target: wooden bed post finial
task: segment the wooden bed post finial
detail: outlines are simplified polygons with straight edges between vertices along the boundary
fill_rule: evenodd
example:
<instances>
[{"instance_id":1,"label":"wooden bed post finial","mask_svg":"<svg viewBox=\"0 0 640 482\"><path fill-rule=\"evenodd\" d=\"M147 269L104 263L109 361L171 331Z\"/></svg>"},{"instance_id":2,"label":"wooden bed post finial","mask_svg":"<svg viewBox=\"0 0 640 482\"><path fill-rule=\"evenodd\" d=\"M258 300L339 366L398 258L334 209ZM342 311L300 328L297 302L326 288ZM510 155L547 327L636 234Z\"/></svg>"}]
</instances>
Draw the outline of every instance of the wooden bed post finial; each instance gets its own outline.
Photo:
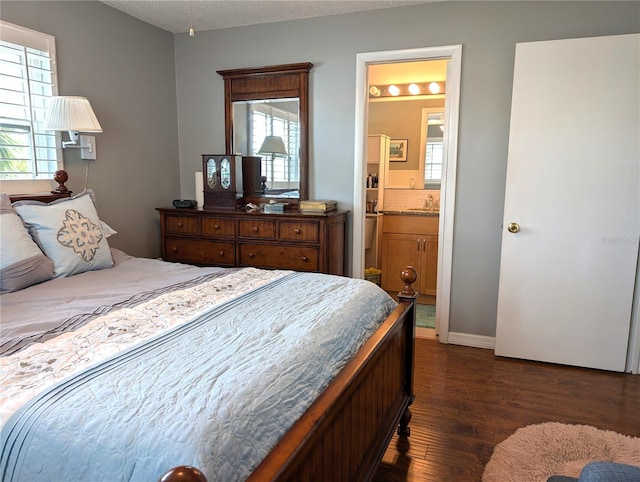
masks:
<instances>
[{"instance_id":1,"label":"wooden bed post finial","mask_svg":"<svg viewBox=\"0 0 640 482\"><path fill-rule=\"evenodd\" d=\"M194 467L190 466L178 466L171 469L163 475L159 482L207 482L205 475L201 471Z\"/></svg>"},{"instance_id":2,"label":"wooden bed post finial","mask_svg":"<svg viewBox=\"0 0 640 482\"><path fill-rule=\"evenodd\" d=\"M417 279L417 272L413 266L407 266L401 273L400 277L404 284L404 286L398 295L400 297L409 297L414 298L416 295L416 293L412 286L412 285Z\"/></svg>"},{"instance_id":3,"label":"wooden bed post finial","mask_svg":"<svg viewBox=\"0 0 640 482\"><path fill-rule=\"evenodd\" d=\"M55 172L53 180L58 182L58 186L55 191L50 191L54 194L59 193L64 193L71 192L67 188L64 183L68 181L68 173L63 170L59 170Z\"/></svg>"}]
</instances>

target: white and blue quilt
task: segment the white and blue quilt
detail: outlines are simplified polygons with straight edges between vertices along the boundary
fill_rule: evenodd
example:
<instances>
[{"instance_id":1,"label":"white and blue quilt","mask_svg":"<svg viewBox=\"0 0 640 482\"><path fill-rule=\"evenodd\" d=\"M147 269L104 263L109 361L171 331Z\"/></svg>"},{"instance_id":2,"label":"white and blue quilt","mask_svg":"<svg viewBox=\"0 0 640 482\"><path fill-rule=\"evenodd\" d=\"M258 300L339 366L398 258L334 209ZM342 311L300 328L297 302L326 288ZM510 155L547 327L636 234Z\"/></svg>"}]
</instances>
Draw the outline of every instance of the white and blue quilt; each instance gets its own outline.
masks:
<instances>
[{"instance_id":1,"label":"white and blue quilt","mask_svg":"<svg viewBox=\"0 0 640 482\"><path fill-rule=\"evenodd\" d=\"M154 304L132 308L115 318L115 325L98 318L71 336L89 338L77 342L87 350L74 356L90 361L81 370L75 369L16 409L1 430L0 479L4 481L154 481L173 466L192 465L202 470L210 482L245 480L293 423L297 420L397 305L382 289L367 281L320 274L287 272L259 287L194 314L186 308L195 302L175 303L174 294L163 295L170 307L158 311L153 322L164 326L160 333L132 343L116 354L108 350L110 339L121 331L126 338L129 324L137 327L137 309L155 312ZM19 357L0 367L8 370L13 363L18 368L31 359L39 359L39 373L56 364L55 354L30 355L30 348L11 356ZM165 321L178 311L189 312L187 321ZM104 346L105 360L92 358ZM97 342L88 339L102 329ZM207 298L201 289L199 298Z\"/></svg>"}]
</instances>

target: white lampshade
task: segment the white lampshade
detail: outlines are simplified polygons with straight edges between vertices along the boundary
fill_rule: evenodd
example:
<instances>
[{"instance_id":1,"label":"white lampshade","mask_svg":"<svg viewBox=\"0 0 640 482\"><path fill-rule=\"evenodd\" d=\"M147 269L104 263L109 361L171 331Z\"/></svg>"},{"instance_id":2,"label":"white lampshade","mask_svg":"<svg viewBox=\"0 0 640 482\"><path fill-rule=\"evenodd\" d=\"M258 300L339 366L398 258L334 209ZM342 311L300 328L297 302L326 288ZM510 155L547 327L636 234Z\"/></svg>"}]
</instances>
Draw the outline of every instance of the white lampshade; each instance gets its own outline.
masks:
<instances>
[{"instance_id":1,"label":"white lampshade","mask_svg":"<svg viewBox=\"0 0 640 482\"><path fill-rule=\"evenodd\" d=\"M45 119L44 126L44 130L63 131L92 132L98 133L103 131L88 100L84 97L74 96L53 96Z\"/></svg>"},{"instance_id":2,"label":"white lampshade","mask_svg":"<svg viewBox=\"0 0 640 482\"><path fill-rule=\"evenodd\" d=\"M282 138L278 136L266 136L261 147L258 152L258 154L281 154L288 155Z\"/></svg>"}]
</instances>

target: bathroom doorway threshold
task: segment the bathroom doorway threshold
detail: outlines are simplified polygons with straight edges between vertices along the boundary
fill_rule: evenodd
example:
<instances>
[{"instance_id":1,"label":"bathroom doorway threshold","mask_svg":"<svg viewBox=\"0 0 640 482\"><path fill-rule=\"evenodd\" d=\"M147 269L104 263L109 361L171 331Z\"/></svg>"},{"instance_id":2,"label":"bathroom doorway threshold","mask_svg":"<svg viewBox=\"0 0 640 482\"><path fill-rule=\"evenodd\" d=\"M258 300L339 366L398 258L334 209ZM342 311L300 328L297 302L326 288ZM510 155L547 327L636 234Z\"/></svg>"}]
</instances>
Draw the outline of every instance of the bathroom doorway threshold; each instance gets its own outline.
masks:
<instances>
[{"instance_id":1,"label":"bathroom doorway threshold","mask_svg":"<svg viewBox=\"0 0 640 482\"><path fill-rule=\"evenodd\" d=\"M415 335L417 339L418 338L437 340L438 336L435 329L429 328L416 327Z\"/></svg>"}]
</instances>

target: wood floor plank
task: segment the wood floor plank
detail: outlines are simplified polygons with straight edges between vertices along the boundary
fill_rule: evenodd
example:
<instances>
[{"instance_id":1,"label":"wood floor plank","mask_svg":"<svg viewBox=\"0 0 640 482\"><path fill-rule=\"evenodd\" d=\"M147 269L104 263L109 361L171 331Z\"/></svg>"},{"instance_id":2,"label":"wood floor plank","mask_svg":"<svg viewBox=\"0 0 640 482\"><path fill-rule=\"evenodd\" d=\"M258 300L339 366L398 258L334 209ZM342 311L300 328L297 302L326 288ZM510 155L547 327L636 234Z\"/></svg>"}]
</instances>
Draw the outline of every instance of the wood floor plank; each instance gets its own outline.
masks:
<instances>
[{"instance_id":1,"label":"wood floor plank","mask_svg":"<svg viewBox=\"0 0 640 482\"><path fill-rule=\"evenodd\" d=\"M411 435L408 440L394 436L374 478L374 482L478 482L495 446L522 426L553 421L565 423L594 425L598 428L640 437L640 376L496 357L492 350L441 344L434 340L417 339L414 388L416 399L412 407Z\"/></svg>"}]
</instances>

